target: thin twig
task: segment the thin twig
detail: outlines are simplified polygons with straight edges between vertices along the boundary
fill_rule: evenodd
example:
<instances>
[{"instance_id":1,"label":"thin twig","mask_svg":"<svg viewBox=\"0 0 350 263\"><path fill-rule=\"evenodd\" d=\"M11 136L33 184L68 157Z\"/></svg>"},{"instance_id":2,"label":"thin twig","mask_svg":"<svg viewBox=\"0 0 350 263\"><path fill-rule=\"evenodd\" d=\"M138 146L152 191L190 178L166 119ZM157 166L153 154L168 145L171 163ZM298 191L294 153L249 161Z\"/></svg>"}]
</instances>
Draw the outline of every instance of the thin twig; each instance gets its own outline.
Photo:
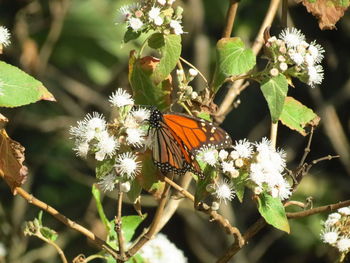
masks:
<instances>
[{"instance_id":1,"label":"thin twig","mask_svg":"<svg viewBox=\"0 0 350 263\"><path fill-rule=\"evenodd\" d=\"M262 47L264 42L263 38L264 32L267 27L271 25L279 6L280 0L271 0L269 8L266 14L263 22L255 39L252 49L256 56ZM218 121L222 122L230 111L232 103L241 92L240 88L244 81L242 80L237 80L232 86L229 90L220 106L217 114L218 118Z\"/></svg>"},{"instance_id":2,"label":"thin twig","mask_svg":"<svg viewBox=\"0 0 350 263\"><path fill-rule=\"evenodd\" d=\"M196 204L197 208L201 211L211 216L211 221L215 221L216 222L224 228L228 234L233 235L235 236L237 241L239 245L243 245L243 242L241 234L239 230L235 227L231 226L227 219L226 219L215 211L211 210L209 206L203 203L199 203L201 204ZM193 195L178 185L170 179L166 177L164 177L164 181L178 191L187 198L193 202L195 201L195 199Z\"/></svg>"},{"instance_id":3,"label":"thin twig","mask_svg":"<svg viewBox=\"0 0 350 263\"><path fill-rule=\"evenodd\" d=\"M26 200L30 203L38 207L47 212L53 216L67 226L79 232L88 238L98 247L106 251L116 259L120 259L118 252L109 245L104 241L98 237L93 233L84 227L73 221L68 218L60 213L54 208L47 204L41 201L30 194L20 187L16 187L15 191Z\"/></svg>"},{"instance_id":4,"label":"thin twig","mask_svg":"<svg viewBox=\"0 0 350 263\"><path fill-rule=\"evenodd\" d=\"M123 239L122 228L122 219L121 221L122 215L122 208L123 192L119 190L118 194L117 211L117 215L115 219L115 228L117 235L118 241L119 253L122 259L126 258L125 257L124 238ZM124 262L124 260L118 260L118 263L120 262Z\"/></svg>"},{"instance_id":5,"label":"thin twig","mask_svg":"<svg viewBox=\"0 0 350 263\"><path fill-rule=\"evenodd\" d=\"M165 187L160 200L159 204L152 222L150 227L146 233L141 236L138 240L126 253L126 259L128 259L137 253L137 251L157 233L157 228L161 218L165 205L167 201L167 197L169 192L170 185L165 183Z\"/></svg>"},{"instance_id":6,"label":"thin twig","mask_svg":"<svg viewBox=\"0 0 350 263\"><path fill-rule=\"evenodd\" d=\"M314 127L311 127L311 129L309 137L307 144L307 145L304 150L304 153L299 163L298 167L301 167L304 163L307 157L311 150L311 144L313 137L314 131Z\"/></svg>"},{"instance_id":7,"label":"thin twig","mask_svg":"<svg viewBox=\"0 0 350 263\"><path fill-rule=\"evenodd\" d=\"M63 251L56 243L49 239L45 237L39 232L38 234L35 234L35 236L47 243L53 246L57 251L57 252L59 255L63 263L68 263L68 262L65 255Z\"/></svg>"},{"instance_id":8,"label":"thin twig","mask_svg":"<svg viewBox=\"0 0 350 263\"><path fill-rule=\"evenodd\" d=\"M231 35L235 18L238 7L240 0L229 0L230 4L229 5L228 11L227 9L226 21L222 36L224 38L229 38Z\"/></svg>"},{"instance_id":9,"label":"thin twig","mask_svg":"<svg viewBox=\"0 0 350 263\"><path fill-rule=\"evenodd\" d=\"M184 62L186 64L195 69L205 82L208 87L208 82L204 75L199 71L197 67L196 67L188 61L181 57L180 56L180 60Z\"/></svg>"},{"instance_id":10,"label":"thin twig","mask_svg":"<svg viewBox=\"0 0 350 263\"><path fill-rule=\"evenodd\" d=\"M40 60L39 73L42 73L46 68L49 59L51 55L55 45L61 33L63 26L64 20L69 6L70 0L57 0L55 1L49 1L49 5L52 17L52 23L47 37L39 53Z\"/></svg>"},{"instance_id":11,"label":"thin twig","mask_svg":"<svg viewBox=\"0 0 350 263\"><path fill-rule=\"evenodd\" d=\"M288 12L288 0L282 0L281 13L281 26L285 28L286 27L288 26L288 20L287 22Z\"/></svg>"},{"instance_id":12,"label":"thin twig","mask_svg":"<svg viewBox=\"0 0 350 263\"><path fill-rule=\"evenodd\" d=\"M271 146L275 149L276 147L277 137L278 125L278 121L275 123L271 122L271 126L270 135Z\"/></svg>"},{"instance_id":13,"label":"thin twig","mask_svg":"<svg viewBox=\"0 0 350 263\"><path fill-rule=\"evenodd\" d=\"M298 206L302 208L305 208L307 205L301 202L292 200L293 201L287 201L284 205L284 207L287 207L293 205Z\"/></svg>"}]
</instances>

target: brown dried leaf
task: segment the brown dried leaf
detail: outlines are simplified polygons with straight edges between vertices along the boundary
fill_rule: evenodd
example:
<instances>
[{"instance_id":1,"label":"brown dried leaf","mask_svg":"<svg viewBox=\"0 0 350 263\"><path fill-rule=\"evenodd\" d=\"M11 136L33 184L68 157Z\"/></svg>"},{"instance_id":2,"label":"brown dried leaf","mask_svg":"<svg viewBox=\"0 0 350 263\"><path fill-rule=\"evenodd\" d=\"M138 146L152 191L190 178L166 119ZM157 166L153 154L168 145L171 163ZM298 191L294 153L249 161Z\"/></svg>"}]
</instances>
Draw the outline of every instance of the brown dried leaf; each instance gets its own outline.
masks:
<instances>
[{"instance_id":1,"label":"brown dried leaf","mask_svg":"<svg viewBox=\"0 0 350 263\"><path fill-rule=\"evenodd\" d=\"M306 7L307 11L317 18L319 23L319 26L321 30L332 29L336 29L335 25L340 18L343 17L345 11L347 10L348 6L343 6L339 4L339 1L335 0L317 0L317 1L313 3L309 2L309 0L297 0L298 3L302 2L302 4Z\"/></svg>"},{"instance_id":2,"label":"brown dried leaf","mask_svg":"<svg viewBox=\"0 0 350 263\"><path fill-rule=\"evenodd\" d=\"M0 129L0 176L3 177L6 182L10 187L13 193L16 194L15 188L21 186L25 182L27 175L28 171L27 167L23 165L24 158L24 152L25 148L19 143L13 140L9 137L4 129Z\"/></svg>"}]
</instances>

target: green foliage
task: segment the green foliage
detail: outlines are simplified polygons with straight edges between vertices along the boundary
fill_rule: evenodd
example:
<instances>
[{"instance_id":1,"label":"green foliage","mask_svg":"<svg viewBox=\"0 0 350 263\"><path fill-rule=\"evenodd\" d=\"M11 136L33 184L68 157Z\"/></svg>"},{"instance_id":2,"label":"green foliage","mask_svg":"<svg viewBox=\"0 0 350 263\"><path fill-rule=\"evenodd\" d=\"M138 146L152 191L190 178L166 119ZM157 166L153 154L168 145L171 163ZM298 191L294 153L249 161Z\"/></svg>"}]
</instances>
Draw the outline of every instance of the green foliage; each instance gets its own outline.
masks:
<instances>
[{"instance_id":1,"label":"green foliage","mask_svg":"<svg viewBox=\"0 0 350 263\"><path fill-rule=\"evenodd\" d=\"M203 171L204 176L203 178L199 178L197 184L195 191L195 204L196 204L201 201L203 201L208 197L210 193L207 190L207 185L213 183L214 180L217 175L217 173L215 169L209 165L199 161L198 163L200 164L201 168L204 172Z\"/></svg>"},{"instance_id":2,"label":"green foliage","mask_svg":"<svg viewBox=\"0 0 350 263\"><path fill-rule=\"evenodd\" d=\"M40 228L40 233L46 238L52 241L56 241L56 240L58 237L58 235L56 231L45 226L44 227L42 221L43 211L41 210L38 215L38 218L34 220L37 221L38 225Z\"/></svg>"},{"instance_id":3,"label":"green foliage","mask_svg":"<svg viewBox=\"0 0 350 263\"><path fill-rule=\"evenodd\" d=\"M129 199L133 204L140 195L142 190L142 188L138 181L137 180L133 180L131 183L131 186L130 191L127 192L127 195Z\"/></svg>"},{"instance_id":4,"label":"green foliage","mask_svg":"<svg viewBox=\"0 0 350 263\"><path fill-rule=\"evenodd\" d=\"M48 100L53 101L55 100L53 96L43 85L43 84L18 68L1 61L0 62L0 107L16 107L25 105L36 102L40 100Z\"/></svg>"},{"instance_id":5,"label":"green foliage","mask_svg":"<svg viewBox=\"0 0 350 263\"><path fill-rule=\"evenodd\" d=\"M242 204L244 196L245 188L246 181L249 176L249 174L247 171L243 171L245 172L240 173L238 177L237 178L233 178L232 180L235 190L238 199Z\"/></svg>"},{"instance_id":6,"label":"green foliage","mask_svg":"<svg viewBox=\"0 0 350 263\"><path fill-rule=\"evenodd\" d=\"M106 216L104 212L101 200L100 191L94 184L92 187L92 193L95 200L98 213L101 220L105 226L106 230L109 231L110 229L110 225L109 221Z\"/></svg>"},{"instance_id":7,"label":"green foliage","mask_svg":"<svg viewBox=\"0 0 350 263\"><path fill-rule=\"evenodd\" d=\"M258 208L259 212L264 219L265 219L267 223L273 226L278 229L288 233L290 233L290 229L288 219L287 219L284 207L281 201L278 197L274 198L270 195L264 192L257 197L258 204Z\"/></svg>"},{"instance_id":8,"label":"green foliage","mask_svg":"<svg viewBox=\"0 0 350 263\"><path fill-rule=\"evenodd\" d=\"M134 53L132 53L129 60L129 81L133 91L134 99L136 104L147 105L154 105L158 107L158 109L163 110L170 105L170 89L169 84L166 80L158 84L153 82L153 75L155 66L158 62L151 57L146 57L142 59L137 59Z\"/></svg>"},{"instance_id":9,"label":"green foliage","mask_svg":"<svg viewBox=\"0 0 350 263\"><path fill-rule=\"evenodd\" d=\"M265 79L261 84L261 89L266 100L267 101L271 116L272 122L276 123L278 121L283 109L283 107L288 90L288 83L286 78L283 74L279 74L279 75L274 77Z\"/></svg>"},{"instance_id":10,"label":"green foliage","mask_svg":"<svg viewBox=\"0 0 350 263\"><path fill-rule=\"evenodd\" d=\"M236 76L245 73L250 70L255 66L256 62L256 58L251 49L246 49L243 42L240 38L234 37L236 38L224 38L218 41L216 48L216 67L213 79L212 85L212 89L215 94L223 83L225 79L231 76Z\"/></svg>"},{"instance_id":11,"label":"green foliage","mask_svg":"<svg viewBox=\"0 0 350 263\"><path fill-rule=\"evenodd\" d=\"M124 35L124 43L126 43L132 40L133 40L137 39L141 34L141 31L136 32L130 28L128 28Z\"/></svg>"},{"instance_id":12,"label":"green foliage","mask_svg":"<svg viewBox=\"0 0 350 263\"><path fill-rule=\"evenodd\" d=\"M95 170L97 180L98 179L100 179L106 176L114 169L115 161L112 159L105 159L107 160L99 161L97 162Z\"/></svg>"},{"instance_id":13,"label":"green foliage","mask_svg":"<svg viewBox=\"0 0 350 263\"><path fill-rule=\"evenodd\" d=\"M318 124L319 118L312 110L293 98L291 97L286 97L286 98L280 119L281 122L288 127L293 130L295 130L304 136L307 134L304 128L308 125L312 125L313 126Z\"/></svg>"},{"instance_id":14,"label":"green foliage","mask_svg":"<svg viewBox=\"0 0 350 263\"><path fill-rule=\"evenodd\" d=\"M131 242L133 236L137 228L142 222L146 217L148 215L144 215L143 217L135 215L131 215L133 216L123 216L122 219L122 225L123 235L125 242L126 243Z\"/></svg>"},{"instance_id":15,"label":"green foliage","mask_svg":"<svg viewBox=\"0 0 350 263\"><path fill-rule=\"evenodd\" d=\"M171 72L175 67L180 57L181 53L181 36L173 34L168 35L164 35L159 33L155 33L150 39L149 46L160 50L161 55L161 59L156 67L152 77L153 81L157 84L164 80Z\"/></svg>"}]
</instances>

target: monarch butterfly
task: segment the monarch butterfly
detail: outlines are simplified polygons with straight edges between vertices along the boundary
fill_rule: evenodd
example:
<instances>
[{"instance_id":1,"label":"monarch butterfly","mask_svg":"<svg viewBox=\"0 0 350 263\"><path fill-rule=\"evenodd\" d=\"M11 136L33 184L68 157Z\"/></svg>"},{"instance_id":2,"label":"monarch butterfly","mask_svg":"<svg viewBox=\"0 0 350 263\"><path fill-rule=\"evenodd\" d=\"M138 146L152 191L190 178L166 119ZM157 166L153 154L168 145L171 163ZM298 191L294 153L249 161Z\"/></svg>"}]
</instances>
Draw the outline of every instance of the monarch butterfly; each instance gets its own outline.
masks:
<instances>
[{"instance_id":1,"label":"monarch butterfly","mask_svg":"<svg viewBox=\"0 0 350 263\"><path fill-rule=\"evenodd\" d=\"M152 132L151 136L154 138L152 147L153 151L153 160L156 166L163 172L173 172L180 175L185 174L188 170L199 176L202 176L202 172L194 156L196 153L204 147L213 147L217 149L225 148L231 145L232 141L229 135L222 129L213 125L213 123L197 118L183 114L178 113L168 114L162 114L159 110L154 108L151 112L149 119L149 133Z\"/></svg>"}]
</instances>

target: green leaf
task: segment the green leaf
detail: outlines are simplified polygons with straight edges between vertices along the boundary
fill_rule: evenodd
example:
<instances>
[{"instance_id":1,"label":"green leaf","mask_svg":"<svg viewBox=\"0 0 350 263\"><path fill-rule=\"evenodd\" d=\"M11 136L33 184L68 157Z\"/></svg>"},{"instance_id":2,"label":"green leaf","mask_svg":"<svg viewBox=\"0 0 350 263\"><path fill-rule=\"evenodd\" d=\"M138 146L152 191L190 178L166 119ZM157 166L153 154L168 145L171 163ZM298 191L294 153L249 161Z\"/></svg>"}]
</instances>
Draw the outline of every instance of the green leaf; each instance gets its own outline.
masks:
<instances>
[{"instance_id":1,"label":"green leaf","mask_svg":"<svg viewBox=\"0 0 350 263\"><path fill-rule=\"evenodd\" d=\"M133 216L123 216L122 219L122 225L123 235L125 242L126 243L130 242L137 228L146 217L146 215L143 217L135 215L131 215Z\"/></svg>"},{"instance_id":2,"label":"green leaf","mask_svg":"<svg viewBox=\"0 0 350 263\"><path fill-rule=\"evenodd\" d=\"M207 199L211 197L211 195L207 190L207 185L213 183L213 182L217 175L216 169L212 167L204 162L198 161L200 167L205 171L203 172L204 176L203 178L199 178L197 184L195 194L195 205L199 202L205 202L206 200Z\"/></svg>"},{"instance_id":3,"label":"green leaf","mask_svg":"<svg viewBox=\"0 0 350 263\"><path fill-rule=\"evenodd\" d=\"M105 226L105 227L108 233L110 229L110 223L105 214L103 208L100 196L100 191L94 184L92 187L92 193L96 203L97 210L101 220Z\"/></svg>"},{"instance_id":4,"label":"green leaf","mask_svg":"<svg viewBox=\"0 0 350 263\"><path fill-rule=\"evenodd\" d=\"M153 75L153 81L157 84L161 82L168 77L171 72L175 67L180 57L181 53L181 36L173 34L168 35L163 35L164 41L164 45L161 45L162 38L157 35L157 41L153 41L153 46L160 46L159 50L161 54L161 58L158 65L157 65Z\"/></svg>"},{"instance_id":5,"label":"green leaf","mask_svg":"<svg viewBox=\"0 0 350 263\"><path fill-rule=\"evenodd\" d=\"M135 56L135 52L131 52L129 63L129 81L131 85L133 91L134 99L136 104L147 105L152 105L157 106L158 109L163 110L167 108L170 104L171 83L169 81L165 80L159 84L155 84L152 77L156 66L160 61L151 57L145 57L141 59L137 59Z\"/></svg>"},{"instance_id":6,"label":"green leaf","mask_svg":"<svg viewBox=\"0 0 350 263\"><path fill-rule=\"evenodd\" d=\"M236 76L247 72L255 66L256 62L256 57L251 49L246 49L243 42L240 38L234 37L236 38L223 38L219 40L216 46L216 67L213 79L212 85L212 89L215 94L223 83L225 79L231 76Z\"/></svg>"},{"instance_id":7,"label":"green leaf","mask_svg":"<svg viewBox=\"0 0 350 263\"><path fill-rule=\"evenodd\" d=\"M136 32L131 28L129 27L125 33L124 36L124 43L126 43L132 40L134 40L138 38L141 34L141 31Z\"/></svg>"},{"instance_id":8,"label":"green leaf","mask_svg":"<svg viewBox=\"0 0 350 263\"><path fill-rule=\"evenodd\" d=\"M232 180L235 190L237 197L242 204L243 201L245 189L245 186L247 179L249 175L249 173L245 171L244 172L240 173L240 174L237 178L233 178Z\"/></svg>"},{"instance_id":9,"label":"green leaf","mask_svg":"<svg viewBox=\"0 0 350 263\"><path fill-rule=\"evenodd\" d=\"M317 115L310 109L304 105L300 102L291 97L286 97L284 105L280 119L283 124L293 130L295 130L301 134L301 135L306 136L307 134L304 128L308 125L317 126L321 118Z\"/></svg>"},{"instance_id":10,"label":"green leaf","mask_svg":"<svg viewBox=\"0 0 350 263\"><path fill-rule=\"evenodd\" d=\"M285 100L288 90L288 83L286 77L282 74L278 74L280 75L264 80L261 85L261 89L266 100L267 101L271 116L272 122L275 123L277 122L282 112Z\"/></svg>"},{"instance_id":11,"label":"green leaf","mask_svg":"<svg viewBox=\"0 0 350 263\"><path fill-rule=\"evenodd\" d=\"M288 220L286 216L285 210L283 205L280 199L278 198L274 198L270 195L264 192L258 196L258 209L261 215L266 221L269 224L280 230L290 233L290 228Z\"/></svg>"},{"instance_id":12,"label":"green leaf","mask_svg":"<svg viewBox=\"0 0 350 263\"><path fill-rule=\"evenodd\" d=\"M142 170L141 172L142 176L140 176L136 177L136 178L143 189L147 191L153 195L156 199L160 197L163 192L165 186L165 182L160 181L159 172L159 171L155 166L152 159L152 155L150 151L146 151L140 158L142 163Z\"/></svg>"},{"instance_id":13,"label":"green leaf","mask_svg":"<svg viewBox=\"0 0 350 263\"><path fill-rule=\"evenodd\" d=\"M132 203L135 203L136 199L140 196L142 189L142 188L138 181L137 180L133 180L131 184L131 187L129 192L127 192L127 195L129 199Z\"/></svg>"},{"instance_id":14,"label":"green leaf","mask_svg":"<svg viewBox=\"0 0 350 263\"><path fill-rule=\"evenodd\" d=\"M52 229L51 229L48 227L42 226L40 229L40 233L46 238L52 241L56 241L56 240L58 237L58 235L56 231Z\"/></svg>"},{"instance_id":15,"label":"green leaf","mask_svg":"<svg viewBox=\"0 0 350 263\"><path fill-rule=\"evenodd\" d=\"M42 83L18 68L4 62L0 61L0 107L16 107L21 106L32 103L42 100L55 101L55 99L51 93L44 87Z\"/></svg>"},{"instance_id":16,"label":"green leaf","mask_svg":"<svg viewBox=\"0 0 350 263\"><path fill-rule=\"evenodd\" d=\"M112 159L108 159L101 161L97 162L96 169L95 167L96 177L98 179L100 179L107 175L114 169L115 161Z\"/></svg>"},{"instance_id":17,"label":"green leaf","mask_svg":"<svg viewBox=\"0 0 350 263\"><path fill-rule=\"evenodd\" d=\"M149 47L153 48L154 49L159 49L165 46L165 38L163 34L161 33L155 33L149 38L148 43Z\"/></svg>"}]
</instances>

